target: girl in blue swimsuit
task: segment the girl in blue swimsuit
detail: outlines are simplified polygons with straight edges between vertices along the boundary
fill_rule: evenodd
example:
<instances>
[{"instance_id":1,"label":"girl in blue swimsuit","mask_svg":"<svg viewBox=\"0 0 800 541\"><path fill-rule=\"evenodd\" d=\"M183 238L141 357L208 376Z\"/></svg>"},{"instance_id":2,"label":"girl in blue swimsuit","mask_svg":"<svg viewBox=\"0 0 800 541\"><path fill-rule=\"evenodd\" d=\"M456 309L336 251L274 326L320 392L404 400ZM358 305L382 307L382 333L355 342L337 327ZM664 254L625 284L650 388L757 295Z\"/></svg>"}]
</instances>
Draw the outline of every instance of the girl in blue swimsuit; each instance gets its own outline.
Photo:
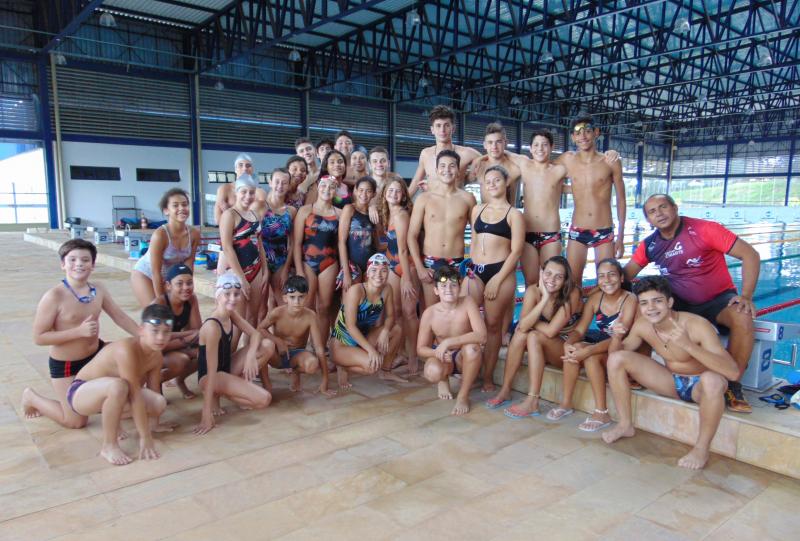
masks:
<instances>
[{"instance_id":1,"label":"girl in blue swimsuit","mask_svg":"<svg viewBox=\"0 0 800 541\"><path fill-rule=\"evenodd\" d=\"M374 374L379 371L382 379L406 382L391 372L391 367L402 337L400 328L396 325L391 286L388 285L389 261L383 254L378 253L372 256L368 262L365 282L352 287L343 295L343 301L331 334L331 359L339 367L337 372L340 391L351 387L348 381L348 372L365 375Z\"/></svg>"},{"instance_id":2,"label":"girl in blue swimsuit","mask_svg":"<svg viewBox=\"0 0 800 541\"><path fill-rule=\"evenodd\" d=\"M285 168L276 168L272 173L269 184L271 189L266 198L263 215L261 222L261 240L269 273L269 280L264 285L264 291L263 298L267 298L271 289L271 303L276 306L282 304L282 288L289 275L289 269L292 265L293 231L293 221L297 211L293 206L287 204L286 197L291 185L290 173ZM259 315L259 321L265 317L267 303L263 303L262 309Z\"/></svg>"},{"instance_id":3,"label":"girl in blue swimsuit","mask_svg":"<svg viewBox=\"0 0 800 541\"><path fill-rule=\"evenodd\" d=\"M601 261L597 266L598 289L590 296L584 306L581 318L569 336L565 345L563 373L564 395L562 407L571 403L571 399L579 375L581 364L584 366L594 394L595 409L591 416L579 425L579 430L594 432L612 424L607 408L605 364L610 349L617 349L633 323L637 310L637 304L635 296L621 288L623 277L622 266L616 259L610 258ZM589 329L593 319L597 328Z\"/></svg>"}]
</instances>

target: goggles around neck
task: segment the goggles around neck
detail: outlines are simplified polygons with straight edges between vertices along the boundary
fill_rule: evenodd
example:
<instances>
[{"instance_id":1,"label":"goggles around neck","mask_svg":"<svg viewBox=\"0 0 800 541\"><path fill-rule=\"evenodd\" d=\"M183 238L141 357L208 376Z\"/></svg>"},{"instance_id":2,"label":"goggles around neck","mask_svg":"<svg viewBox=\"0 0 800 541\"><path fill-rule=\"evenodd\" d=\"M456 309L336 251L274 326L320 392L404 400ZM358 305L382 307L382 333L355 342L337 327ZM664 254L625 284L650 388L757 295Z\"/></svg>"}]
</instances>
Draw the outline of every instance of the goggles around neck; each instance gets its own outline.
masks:
<instances>
[{"instance_id":1,"label":"goggles around neck","mask_svg":"<svg viewBox=\"0 0 800 541\"><path fill-rule=\"evenodd\" d=\"M92 302L96 296L97 292L95 287L89 284L89 295L83 296L79 296L66 279L62 279L62 282L67 289L68 289L80 303L87 304Z\"/></svg>"}]
</instances>

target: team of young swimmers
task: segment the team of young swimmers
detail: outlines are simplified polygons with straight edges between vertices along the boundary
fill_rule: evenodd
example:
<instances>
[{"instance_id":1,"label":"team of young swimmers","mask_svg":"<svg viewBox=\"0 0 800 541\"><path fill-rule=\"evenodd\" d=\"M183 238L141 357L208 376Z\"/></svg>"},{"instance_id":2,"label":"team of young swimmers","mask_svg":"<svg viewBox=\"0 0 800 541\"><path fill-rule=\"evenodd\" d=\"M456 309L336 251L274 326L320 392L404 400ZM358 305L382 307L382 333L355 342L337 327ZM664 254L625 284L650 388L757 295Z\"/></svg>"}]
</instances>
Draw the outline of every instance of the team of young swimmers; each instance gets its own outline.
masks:
<instances>
[{"instance_id":1,"label":"team of young swimmers","mask_svg":"<svg viewBox=\"0 0 800 541\"><path fill-rule=\"evenodd\" d=\"M237 181L220 189L215 210L222 247L213 312L203 321L193 289L193 262L200 240L199 230L188 226L189 198L180 188L167 191L159 204L168 222L153 232L149 250L132 271L132 289L143 310L139 325L126 315L101 284L89 281L97 251L90 242L70 239L58 250L66 278L42 297L34 322L35 342L50 347L50 370L56 401L26 388L22 406L27 417L43 415L71 428L84 427L90 414L103 413L102 456L114 465L131 462L119 446L121 416L130 412L140 439L140 458L158 458L151 433L173 429L158 420L166 407L161 383L173 380L185 398L195 397L185 380L196 371L204 402L196 434L208 433L222 414L221 396L248 410L266 408L273 399L269 368L291 372L291 391L301 390L301 375L322 373L318 392L333 396L328 373L336 368L339 392L349 389L348 373L406 382L397 368L407 363L406 378L419 374L419 358L424 359L423 376L435 384L440 399L452 399L450 375L462 378L452 411L457 416L469 412L469 391L480 376L482 392L496 394L484 403L490 409L510 406L511 384L527 350L530 384L526 399L503 412L516 419L539 415L539 395L546 363L560 366L564 373L562 402L545 416L554 423L573 413L572 396L582 366L594 393L595 410L578 428L593 433L611 425L606 398L606 373L620 414L620 423L602 434L607 443L632 434L629 391L632 379L660 393L700 403L701 428L696 446L679 464L692 468L702 468L724 407L725 384L741 376L736 362L720 344L713 326L700 316L672 310L672 293L664 278L643 278L631 293L622 288L625 272L615 257L622 257L625 210L624 186L617 153L599 154L594 147L599 132L588 117L574 120L570 132L577 149L551 161L552 136L544 130L533 133L530 159L508 152L505 130L498 123L487 126L484 155L453 144L454 114L441 105L431 112L431 130L437 144L424 150L411 185L389 171L388 152L378 146L367 154L355 150L350 133L340 132L335 141L298 140L286 167L273 170L267 193L253 181L253 161L244 154L235 159ZM509 343L502 387L496 393L493 378L505 330L509 328L516 290L515 270L521 261L527 285L519 321ZM571 192L576 203L566 257L562 257L558 203L563 191ZM103 310L132 337L105 345L100 339L97 319ZM584 301L581 286L588 248L596 250L598 288ZM676 374L672 388L641 353L647 344L666 361L665 374ZM481 205L461 186L468 177L481 182ZM615 236L611 208L612 186L616 191L618 230ZM519 188L525 196L522 212L513 206ZM473 234L466 259L464 235L468 224Z\"/></svg>"}]
</instances>

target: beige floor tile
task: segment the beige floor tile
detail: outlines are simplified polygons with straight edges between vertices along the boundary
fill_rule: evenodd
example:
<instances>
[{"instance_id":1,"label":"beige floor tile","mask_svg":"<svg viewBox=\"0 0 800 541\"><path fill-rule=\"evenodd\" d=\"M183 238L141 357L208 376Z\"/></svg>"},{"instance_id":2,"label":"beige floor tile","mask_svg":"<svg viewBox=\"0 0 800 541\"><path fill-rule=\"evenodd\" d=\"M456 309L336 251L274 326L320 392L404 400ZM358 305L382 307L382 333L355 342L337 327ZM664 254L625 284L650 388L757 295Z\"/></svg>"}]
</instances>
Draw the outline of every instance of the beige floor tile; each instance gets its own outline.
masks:
<instances>
[{"instance_id":1,"label":"beige floor tile","mask_svg":"<svg viewBox=\"0 0 800 541\"><path fill-rule=\"evenodd\" d=\"M284 500L277 500L216 520L209 522L167 538L170 541L218 541L225 540L248 541L262 541L277 538L299 528L309 521L310 516L313 512L311 508L307 510L308 515L304 514L300 515L296 514Z\"/></svg>"},{"instance_id":2,"label":"beige floor tile","mask_svg":"<svg viewBox=\"0 0 800 541\"><path fill-rule=\"evenodd\" d=\"M643 518L634 516L614 527L602 535L603 541L629 541L635 539L641 539L649 541L687 541L691 538Z\"/></svg>"},{"instance_id":3,"label":"beige floor tile","mask_svg":"<svg viewBox=\"0 0 800 541\"><path fill-rule=\"evenodd\" d=\"M57 539L60 541L105 541L109 540L120 541L139 541L145 539L161 539L198 526L213 519L206 510L189 498L183 498L119 517L101 527L70 534Z\"/></svg>"},{"instance_id":4,"label":"beige floor tile","mask_svg":"<svg viewBox=\"0 0 800 541\"><path fill-rule=\"evenodd\" d=\"M109 500L121 514L127 514L155 506L161 507L166 502L199 493L213 487L218 487L238 480L242 477L238 472L223 462L219 462L185 470L116 490L107 494Z\"/></svg>"},{"instance_id":5,"label":"beige floor tile","mask_svg":"<svg viewBox=\"0 0 800 541\"><path fill-rule=\"evenodd\" d=\"M79 476L51 481L13 492L0 495L0 522L13 518L44 510L97 495L100 491L95 483L89 478L85 476Z\"/></svg>"},{"instance_id":6,"label":"beige floor tile","mask_svg":"<svg viewBox=\"0 0 800 541\"><path fill-rule=\"evenodd\" d=\"M35 541L49 539L75 532L96 527L117 517L118 513L108 502L104 495L97 495L6 521L0 525L0 532L4 541Z\"/></svg>"},{"instance_id":7,"label":"beige floor tile","mask_svg":"<svg viewBox=\"0 0 800 541\"><path fill-rule=\"evenodd\" d=\"M370 508L381 512L403 527L408 527L422 522L430 517L446 513L451 505L451 498L432 488L412 485L391 494L377 498L365 505Z\"/></svg>"},{"instance_id":8,"label":"beige floor tile","mask_svg":"<svg viewBox=\"0 0 800 541\"><path fill-rule=\"evenodd\" d=\"M745 498L717 488L698 475L665 494L635 514L640 517L644 518L691 538L697 538L706 535L728 520L745 505Z\"/></svg>"},{"instance_id":9,"label":"beige floor tile","mask_svg":"<svg viewBox=\"0 0 800 541\"><path fill-rule=\"evenodd\" d=\"M384 514L365 506L363 506L315 522L278 539L287 541L294 540L324 539L328 541L348 541L356 539L375 540L391 539L395 535L401 531L401 527Z\"/></svg>"}]
</instances>

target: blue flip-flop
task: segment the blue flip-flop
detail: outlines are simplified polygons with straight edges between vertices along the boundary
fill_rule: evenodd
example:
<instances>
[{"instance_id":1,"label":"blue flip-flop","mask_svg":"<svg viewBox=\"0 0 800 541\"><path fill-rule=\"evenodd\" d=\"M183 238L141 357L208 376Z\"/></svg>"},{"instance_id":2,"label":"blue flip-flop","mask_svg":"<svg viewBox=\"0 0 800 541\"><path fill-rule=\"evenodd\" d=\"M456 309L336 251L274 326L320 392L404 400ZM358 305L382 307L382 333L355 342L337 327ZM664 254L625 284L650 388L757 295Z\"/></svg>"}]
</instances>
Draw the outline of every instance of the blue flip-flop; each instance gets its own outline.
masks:
<instances>
[{"instance_id":1,"label":"blue flip-flop","mask_svg":"<svg viewBox=\"0 0 800 541\"><path fill-rule=\"evenodd\" d=\"M528 417L537 417L541 415L541 414L538 410L534 411L529 414L525 415L517 415L511 412L507 408L502 412L506 417L517 420L522 419Z\"/></svg>"},{"instance_id":2,"label":"blue flip-flop","mask_svg":"<svg viewBox=\"0 0 800 541\"><path fill-rule=\"evenodd\" d=\"M488 401L484 402L484 406L488 409L492 410L501 408L508 405L512 403L512 399L507 399L503 401L496 403L491 403L491 400L486 400Z\"/></svg>"}]
</instances>

